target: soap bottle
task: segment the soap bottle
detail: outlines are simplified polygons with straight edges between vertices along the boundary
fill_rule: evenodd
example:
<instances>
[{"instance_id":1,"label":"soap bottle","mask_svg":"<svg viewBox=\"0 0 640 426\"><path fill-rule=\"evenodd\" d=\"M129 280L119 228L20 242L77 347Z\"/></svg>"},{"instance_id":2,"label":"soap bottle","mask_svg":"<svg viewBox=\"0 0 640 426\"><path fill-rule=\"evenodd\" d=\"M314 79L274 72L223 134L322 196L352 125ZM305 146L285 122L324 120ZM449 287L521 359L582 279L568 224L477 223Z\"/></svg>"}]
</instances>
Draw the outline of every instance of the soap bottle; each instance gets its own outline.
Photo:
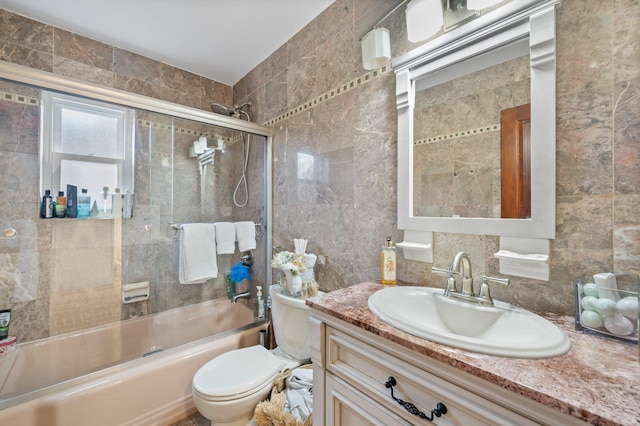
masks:
<instances>
[{"instance_id":1,"label":"soap bottle","mask_svg":"<svg viewBox=\"0 0 640 426\"><path fill-rule=\"evenodd\" d=\"M50 190L46 190L44 195L42 199L41 209L40 214L41 218L53 218L53 198L51 194Z\"/></svg>"},{"instance_id":2,"label":"soap bottle","mask_svg":"<svg viewBox=\"0 0 640 426\"><path fill-rule=\"evenodd\" d=\"M64 218L66 215L66 211L67 201L63 191L59 191L57 198L56 196L55 214L56 218Z\"/></svg>"},{"instance_id":3,"label":"soap bottle","mask_svg":"<svg viewBox=\"0 0 640 426\"><path fill-rule=\"evenodd\" d=\"M88 193L86 188L81 189L81 193L78 197L78 210L77 214L78 218L89 218L91 213L91 198Z\"/></svg>"},{"instance_id":4,"label":"soap bottle","mask_svg":"<svg viewBox=\"0 0 640 426\"><path fill-rule=\"evenodd\" d=\"M389 285L396 285L397 283L396 272L397 268L396 255L396 248L393 244L390 237L388 237L385 244L382 248L381 255L381 280L382 284Z\"/></svg>"},{"instance_id":5,"label":"soap bottle","mask_svg":"<svg viewBox=\"0 0 640 426\"><path fill-rule=\"evenodd\" d=\"M263 319L265 318L265 314L264 303L262 293L262 287L260 286L256 286L257 292L258 315L258 319Z\"/></svg>"}]
</instances>

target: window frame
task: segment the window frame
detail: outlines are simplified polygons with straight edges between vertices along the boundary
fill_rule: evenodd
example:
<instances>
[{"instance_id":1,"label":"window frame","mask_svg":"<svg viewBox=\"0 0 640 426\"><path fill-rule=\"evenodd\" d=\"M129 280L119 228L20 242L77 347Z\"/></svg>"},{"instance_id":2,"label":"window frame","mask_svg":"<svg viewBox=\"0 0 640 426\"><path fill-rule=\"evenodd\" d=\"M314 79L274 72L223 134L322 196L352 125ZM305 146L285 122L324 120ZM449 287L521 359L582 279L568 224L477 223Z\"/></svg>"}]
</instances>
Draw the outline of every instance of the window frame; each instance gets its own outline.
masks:
<instances>
[{"instance_id":1,"label":"window frame","mask_svg":"<svg viewBox=\"0 0 640 426\"><path fill-rule=\"evenodd\" d=\"M40 174L39 179L41 195L48 188L53 195L60 191L67 191L61 185L61 160L72 160L116 165L118 171L117 175L118 187L122 192L134 193L135 145L135 110L128 107L78 96L42 90L41 101L41 119L39 168ZM64 107L104 117L117 118L117 145L118 157L110 157L64 152L61 147L60 134L62 120L61 112ZM110 188L111 192L116 188Z\"/></svg>"}]
</instances>

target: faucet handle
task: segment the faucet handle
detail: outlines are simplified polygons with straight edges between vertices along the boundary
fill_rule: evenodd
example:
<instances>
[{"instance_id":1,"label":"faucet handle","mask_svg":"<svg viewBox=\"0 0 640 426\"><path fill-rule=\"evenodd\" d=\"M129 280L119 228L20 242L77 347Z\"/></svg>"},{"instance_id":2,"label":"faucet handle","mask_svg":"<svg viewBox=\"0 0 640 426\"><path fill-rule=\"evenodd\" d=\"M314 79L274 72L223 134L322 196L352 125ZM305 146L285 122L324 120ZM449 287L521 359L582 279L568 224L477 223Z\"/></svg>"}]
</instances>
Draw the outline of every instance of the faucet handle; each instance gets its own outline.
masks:
<instances>
[{"instance_id":1,"label":"faucet handle","mask_svg":"<svg viewBox=\"0 0 640 426\"><path fill-rule=\"evenodd\" d=\"M489 282L503 285L507 286L510 284L510 280L507 278L499 278L495 277L487 276L483 274L482 279L483 277L483 281L489 281Z\"/></svg>"},{"instance_id":2,"label":"faucet handle","mask_svg":"<svg viewBox=\"0 0 640 426\"><path fill-rule=\"evenodd\" d=\"M431 267L432 271L434 274L450 276L452 275L456 275L459 273L450 269L441 269L443 268Z\"/></svg>"},{"instance_id":3,"label":"faucet handle","mask_svg":"<svg viewBox=\"0 0 640 426\"><path fill-rule=\"evenodd\" d=\"M432 273L439 275L447 275L447 283L446 287L444 291L444 295L447 296L451 293L457 293L457 290L454 275L458 275L458 272L454 271L450 269L443 269L435 267L432 267Z\"/></svg>"},{"instance_id":4,"label":"faucet handle","mask_svg":"<svg viewBox=\"0 0 640 426\"><path fill-rule=\"evenodd\" d=\"M478 297L482 302L483 305L493 306L493 300L490 294L490 287L489 282L508 286L510 284L510 280L507 278L500 278L487 276L483 274L482 277L482 282L479 293Z\"/></svg>"}]
</instances>

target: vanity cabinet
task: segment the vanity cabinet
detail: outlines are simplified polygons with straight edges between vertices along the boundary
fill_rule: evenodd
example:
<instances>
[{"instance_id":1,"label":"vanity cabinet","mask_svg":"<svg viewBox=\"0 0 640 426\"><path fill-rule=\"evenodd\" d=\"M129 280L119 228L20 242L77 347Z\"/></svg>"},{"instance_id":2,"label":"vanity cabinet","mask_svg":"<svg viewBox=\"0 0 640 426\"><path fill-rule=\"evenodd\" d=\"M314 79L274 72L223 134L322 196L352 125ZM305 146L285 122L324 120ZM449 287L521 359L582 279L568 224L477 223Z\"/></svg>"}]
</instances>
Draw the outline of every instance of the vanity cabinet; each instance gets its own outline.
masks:
<instances>
[{"instance_id":1,"label":"vanity cabinet","mask_svg":"<svg viewBox=\"0 0 640 426\"><path fill-rule=\"evenodd\" d=\"M580 420L426 356L322 312L312 309L311 322L311 356L314 367L314 423L326 425L413 425L430 424L427 420L412 414L391 397L391 390L384 385L390 377L395 378L394 394L396 398L413 404L429 418L439 402L446 406L446 413L440 417L434 417L433 424L440 425L556 425L587 425Z\"/></svg>"}]
</instances>

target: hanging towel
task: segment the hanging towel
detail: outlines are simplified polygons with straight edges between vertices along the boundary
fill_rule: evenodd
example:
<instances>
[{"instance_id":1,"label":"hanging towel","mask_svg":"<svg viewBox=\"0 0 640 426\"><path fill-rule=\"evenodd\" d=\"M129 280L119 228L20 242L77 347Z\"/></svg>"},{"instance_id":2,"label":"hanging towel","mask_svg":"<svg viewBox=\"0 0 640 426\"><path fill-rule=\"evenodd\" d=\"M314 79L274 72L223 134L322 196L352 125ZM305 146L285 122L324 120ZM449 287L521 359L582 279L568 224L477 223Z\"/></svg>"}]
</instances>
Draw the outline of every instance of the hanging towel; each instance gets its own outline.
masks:
<instances>
[{"instance_id":1,"label":"hanging towel","mask_svg":"<svg viewBox=\"0 0 640 426\"><path fill-rule=\"evenodd\" d=\"M235 252L236 230L235 225L230 222L215 222L215 232L217 251L218 254L232 254Z\"/></svg>"},{"instance_id":2,"label":"hanging towel","mask_svg":"<svg viewBox=\"0 0 640 426\"><path fill-rule=\"evenodd\" d=\"M218 273L216 254L215 233L215 228L213 223L195 223L191 224L183 224L181 234L179 260L179 283L186 284L204 283L206 280L217 277Z\"/></svg>"},{"instance_id":3,"label":"hanging towel","mask_svg":"<svg viewBox=\"0 0 640 426\"><path fill-rule=\"evenodd\" d=\"M236 239L237 237L239 251L243 252L256 249L256 237L255 226L254 222L250 221L235 222L236 234Z\"/></svg>"}]
</instances>

